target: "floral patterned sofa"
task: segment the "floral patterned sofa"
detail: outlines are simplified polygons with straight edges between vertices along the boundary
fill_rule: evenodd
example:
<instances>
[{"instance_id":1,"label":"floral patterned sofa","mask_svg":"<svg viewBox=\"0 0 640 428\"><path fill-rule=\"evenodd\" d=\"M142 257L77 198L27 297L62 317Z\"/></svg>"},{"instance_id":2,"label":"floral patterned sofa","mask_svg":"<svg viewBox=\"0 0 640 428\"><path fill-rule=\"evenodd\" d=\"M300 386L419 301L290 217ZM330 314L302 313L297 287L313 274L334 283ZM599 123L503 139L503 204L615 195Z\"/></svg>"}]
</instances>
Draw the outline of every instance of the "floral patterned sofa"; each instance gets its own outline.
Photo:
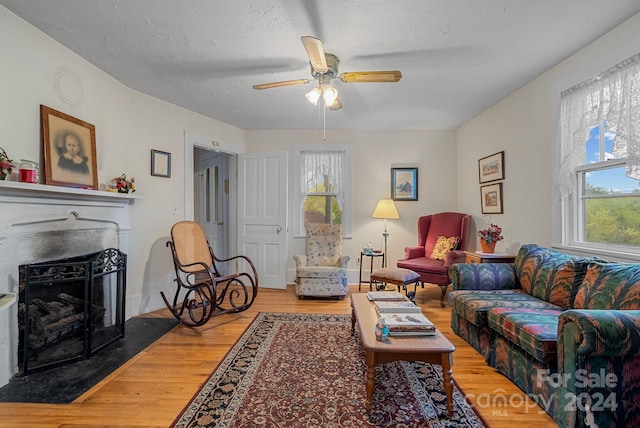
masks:
<instances>
[{"instance_id":1,"label":"floral patterned sofa","mask_svg":"<svg viewBox=\"0 0 640 428\"><path fill-rule=\"evenodd\" d=\"M572 256L532 244L521 246L513 264L456 264L449 267L453 290L449 295L452 312L451 325L453 330L482 354L490 365L506 376L533 399L563 427L619 427L640 426L640 264L609 263L597 259Z\"/></svg>"}]
</instances>

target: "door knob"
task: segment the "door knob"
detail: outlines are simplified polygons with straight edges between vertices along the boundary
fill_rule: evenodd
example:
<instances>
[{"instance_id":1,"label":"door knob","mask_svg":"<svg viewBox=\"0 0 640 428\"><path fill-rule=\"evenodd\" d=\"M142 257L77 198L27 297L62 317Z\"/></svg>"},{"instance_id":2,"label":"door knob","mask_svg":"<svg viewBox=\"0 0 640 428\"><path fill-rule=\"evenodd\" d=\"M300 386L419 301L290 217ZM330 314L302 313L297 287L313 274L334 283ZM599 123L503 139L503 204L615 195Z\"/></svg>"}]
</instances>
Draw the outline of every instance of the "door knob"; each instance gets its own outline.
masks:
<instances>
[{"instance_id":1,"label":"door knob","mask_svg":"<svg viewBox=\"0 0 640 428\"><path fill-rule=\"evenodd\" d=\"M278 226L276 230L278 234L283 230L282 227Z\"/></svg>"}]
</instances>

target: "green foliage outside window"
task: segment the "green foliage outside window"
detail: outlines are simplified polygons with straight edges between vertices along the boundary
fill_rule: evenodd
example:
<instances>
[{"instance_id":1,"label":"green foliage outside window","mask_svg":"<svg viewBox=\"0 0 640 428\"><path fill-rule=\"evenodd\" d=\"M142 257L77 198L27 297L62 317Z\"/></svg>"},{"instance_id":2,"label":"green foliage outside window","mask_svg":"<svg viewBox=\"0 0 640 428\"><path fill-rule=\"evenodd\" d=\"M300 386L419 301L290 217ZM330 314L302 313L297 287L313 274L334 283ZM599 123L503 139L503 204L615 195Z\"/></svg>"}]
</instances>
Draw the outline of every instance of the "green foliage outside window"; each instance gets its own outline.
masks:
<instances>
[{"instance_id":1,"label":"green foliage outside window","mask_svg":"<svg viewBox=\"0 0 640 428\"><path fill-rule=\"evenodd\" d=\"M636 196L588 199L585 202L586 217L585 232L585 240L588 242L640 247L640 197ZM600 195L611 194L607 189L589 187L588 195Z\"/></svg>"},{"instance_id":2,"label":"green foliage outside window","mask_svg":"<svg viewBox=\"0 0 640 428\"><path fill-rule=\"evenodd\" d=\"M332 189L327 189L325 183L329 181L326 177L320 176L316 186L308 194L304 203L305 223L317 223L342 224L342 212L337 202L336 196L330 193Z\"/></svg>"}]
</instances>

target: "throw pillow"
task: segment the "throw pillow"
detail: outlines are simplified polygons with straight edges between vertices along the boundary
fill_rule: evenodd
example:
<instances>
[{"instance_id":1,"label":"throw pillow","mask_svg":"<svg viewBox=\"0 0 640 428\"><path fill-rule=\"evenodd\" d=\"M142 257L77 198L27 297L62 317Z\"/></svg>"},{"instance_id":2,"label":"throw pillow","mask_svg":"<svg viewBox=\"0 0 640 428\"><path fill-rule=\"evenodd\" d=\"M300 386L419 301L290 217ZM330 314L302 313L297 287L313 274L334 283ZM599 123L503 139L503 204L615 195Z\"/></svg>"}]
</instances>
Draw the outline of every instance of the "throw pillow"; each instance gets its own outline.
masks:
<instances>
[{"instance_id":1,"label":"throw pillow","mask_svg":"<svg viewBox=\"0 0 640 428\"><path fill-rule=\"evenodd\" d=\"M448 253L456 248L459 242L459 237L451 237L439 236L435 244L431 255L431 259L444 261Z\"/></svg>"}]
</instances>

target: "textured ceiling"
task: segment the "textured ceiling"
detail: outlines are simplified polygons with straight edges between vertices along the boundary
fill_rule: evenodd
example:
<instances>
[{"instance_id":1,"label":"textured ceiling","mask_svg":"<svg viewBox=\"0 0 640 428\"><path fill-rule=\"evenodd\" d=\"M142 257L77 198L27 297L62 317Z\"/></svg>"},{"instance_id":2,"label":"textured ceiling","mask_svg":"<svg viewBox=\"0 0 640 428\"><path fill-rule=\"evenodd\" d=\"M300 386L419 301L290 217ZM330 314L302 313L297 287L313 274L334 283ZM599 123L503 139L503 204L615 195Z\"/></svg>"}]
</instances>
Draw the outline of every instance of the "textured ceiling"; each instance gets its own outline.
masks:
<instances>
[{"instance_id":1,"label":"textured ceiling","mask_svg":"<svg viewBox=\"0 0 640 428\"><path fill-rule=\"evenodd\" d=\"M460 125L640 11L639 0L383 0L259 0L0 0L2 5L131 88L246 130L263 129L305 129L322 127L322 108L309 104L304 97L314 83L255 91L253 84L312 77L300 36L309 35L322 39L325 51L340 57L340 71L401 70L404 78L398 83L355 83L331 82L339 89L344 109L326 112L326 127L349 129L451 129Z\"/></svg>"}]
</instances>

